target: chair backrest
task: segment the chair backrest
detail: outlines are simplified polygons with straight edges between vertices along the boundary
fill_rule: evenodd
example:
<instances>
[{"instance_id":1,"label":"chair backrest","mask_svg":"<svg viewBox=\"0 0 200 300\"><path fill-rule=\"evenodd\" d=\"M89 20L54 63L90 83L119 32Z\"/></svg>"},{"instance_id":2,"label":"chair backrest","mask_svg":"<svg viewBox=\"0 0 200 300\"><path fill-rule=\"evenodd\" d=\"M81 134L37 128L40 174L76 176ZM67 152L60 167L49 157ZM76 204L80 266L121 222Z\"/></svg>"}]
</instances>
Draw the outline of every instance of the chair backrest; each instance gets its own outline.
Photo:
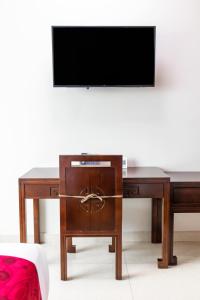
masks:
<instances>
[{"instance_id":1,"label":"chair backrest","mask_svg":"<svg viewBox=\"0 0 200 300\"><path fill-rule=\"evenodd\" d=\"M97 232L114 231L121 227L122 194L122 155L62 155L59 157L60 175L60 192L61 204L60 208L61 218L61 226L62 230L70 232Z\"/></svg>"}]
</instances>

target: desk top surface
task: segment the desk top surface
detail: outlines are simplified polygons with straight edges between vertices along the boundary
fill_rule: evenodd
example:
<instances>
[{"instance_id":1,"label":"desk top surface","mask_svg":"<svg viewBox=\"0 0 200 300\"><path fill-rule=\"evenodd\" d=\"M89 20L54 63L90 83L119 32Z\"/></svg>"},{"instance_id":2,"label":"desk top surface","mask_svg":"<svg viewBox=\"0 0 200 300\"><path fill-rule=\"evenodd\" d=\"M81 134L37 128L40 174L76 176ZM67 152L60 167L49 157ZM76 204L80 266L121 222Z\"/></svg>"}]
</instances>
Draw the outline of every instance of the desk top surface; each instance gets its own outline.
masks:
<instances>
[{"instance_id":1,"label":"desk top surface","mask_svg":"<svg viewBox=\"0 0 200 300\"><path fill-rule=\"evenodd\" d=\"M137 179L144 179L148 178L153 179L157 179L161 178L162 179L167 178L165 179L170 179L171 182L200 182L200 172L187 172L183 171L179 172L164 172L161 168L155 167L128 167L127 169L123 169L123 178L126 179L132 179L136 178ZM58 180L59 178L59 168L55 167L45 167L43 168L33 168L26 173L22 176L21 175L20 179L51 179Z\"/></svg>"},{"instance_id":2,"label":"desk top surface","mask_svg":"<svg viewBox=\"0 0 200 300\"><path fill-rule=\"evenodd\" d=\"M139 179L141 178L145 179L146 178L157 179L159 178L164 179L164 178L168 179L169 177L163 170L157 167L128 167L127 169L123 169L123 178L129 179L135 178ZM29 171L22 176L21 175L20 179L59 179L59 168L53 167L55 168L34 168Z\"/></svg>"},{"instance_id":3,"label":"desk top surface","mask_svg":"<svg viewBox=\"0 0 200 300\"><path fill-rule=\"evenodd\" d=\"M166 174L170 177L170 181L173 182L200 182L200 172L195 172L197 171L189 172L181 171L179 172L166 172Z\"/></svg>"}]
</instances>

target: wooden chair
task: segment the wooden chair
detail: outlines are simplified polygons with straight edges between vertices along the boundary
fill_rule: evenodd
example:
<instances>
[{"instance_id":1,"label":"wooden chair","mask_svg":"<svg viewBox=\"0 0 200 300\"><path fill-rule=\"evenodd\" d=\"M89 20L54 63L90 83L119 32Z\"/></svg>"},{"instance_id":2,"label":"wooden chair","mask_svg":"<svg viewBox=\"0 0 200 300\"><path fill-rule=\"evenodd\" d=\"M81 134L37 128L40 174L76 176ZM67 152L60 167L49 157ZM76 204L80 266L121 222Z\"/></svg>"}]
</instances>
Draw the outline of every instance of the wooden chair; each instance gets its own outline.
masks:
<instances>
[{"instance_id":1,"label":"wooden chair","mask_svg":"<svg viewBox=\"0 0 200 300\"><path fill-rule=\"evenodd\" d=\"M111 237L115 238L116 248L116 279L122 279L122 156L118 155L62 155L59 157L60 177L60 235L61 257L61 280L67 280L67 243L74 237Z\"/></svg>"}]
</instances>

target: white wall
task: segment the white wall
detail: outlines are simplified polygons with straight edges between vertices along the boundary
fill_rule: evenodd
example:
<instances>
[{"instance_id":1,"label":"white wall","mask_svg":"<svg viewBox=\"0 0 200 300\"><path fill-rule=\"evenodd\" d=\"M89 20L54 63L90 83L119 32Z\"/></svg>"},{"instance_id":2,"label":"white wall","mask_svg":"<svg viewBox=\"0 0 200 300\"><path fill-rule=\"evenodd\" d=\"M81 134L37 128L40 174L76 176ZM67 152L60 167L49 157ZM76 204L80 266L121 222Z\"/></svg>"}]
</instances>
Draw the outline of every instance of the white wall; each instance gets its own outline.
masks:
<instances>
[{"instance_id":1,"label":"white wall","mask_svg":"<svg viewBox=\"0 0 200 300\"><path fill-rule=\"evenodd\" d=\"M130 165L159 166L167 170L200 170L200 142L199 138L200 118L200 79L199 75L200 65L200 20L199 16L200 6L199 0L90 0L28 0L1 0L0 5L0 133L1 140L0 159L1 204L0 209L0 234L15 234L19 233L18 222L18 187L17 178L33 166L57 166L59 154L88 152L93 153L121 153L128 157ZM52 88L51 25L157 25L156 88L94 88L89 90L77 88ZM150 230L150 200L130 200L124 200L124 228L126 232ZM42 231L49 233L58 233L58 201L42 202ZM176 216L176 230L200 230L199 214ZM32 213L29 207L29 219Z\"/></svg>"}]
</instances>

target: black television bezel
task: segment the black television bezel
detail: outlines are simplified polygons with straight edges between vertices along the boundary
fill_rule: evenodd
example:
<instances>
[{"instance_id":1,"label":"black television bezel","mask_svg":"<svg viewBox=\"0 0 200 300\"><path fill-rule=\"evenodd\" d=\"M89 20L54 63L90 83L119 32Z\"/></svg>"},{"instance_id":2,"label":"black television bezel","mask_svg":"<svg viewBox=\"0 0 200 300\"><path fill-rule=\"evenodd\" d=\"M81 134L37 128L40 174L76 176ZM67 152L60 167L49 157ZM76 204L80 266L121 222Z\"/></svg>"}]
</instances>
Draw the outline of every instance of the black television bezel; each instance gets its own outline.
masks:
<instances>
[{"instance_id":1,"label":"black television bezel","mask_svg":"<svg viewBox=\"0 0 200 300\"><path fill-rule=\"evenodd\" d=\"M52 61L53 81L53 87L81 87L85 88L100 87L155 87L155 76L156 56L156 26L112 26L78 26L80 25L72 26L74 25L66 26L60 26L55 25L51 26L52 48ZM153 84L143 85L109 85L105 84L101 85L59 85L55 84L54 71L54 57L53 32L54 28L73 28L71 27L76 28L152 28L154 32L154 71Z\"/></svg>"}]
</instances>

